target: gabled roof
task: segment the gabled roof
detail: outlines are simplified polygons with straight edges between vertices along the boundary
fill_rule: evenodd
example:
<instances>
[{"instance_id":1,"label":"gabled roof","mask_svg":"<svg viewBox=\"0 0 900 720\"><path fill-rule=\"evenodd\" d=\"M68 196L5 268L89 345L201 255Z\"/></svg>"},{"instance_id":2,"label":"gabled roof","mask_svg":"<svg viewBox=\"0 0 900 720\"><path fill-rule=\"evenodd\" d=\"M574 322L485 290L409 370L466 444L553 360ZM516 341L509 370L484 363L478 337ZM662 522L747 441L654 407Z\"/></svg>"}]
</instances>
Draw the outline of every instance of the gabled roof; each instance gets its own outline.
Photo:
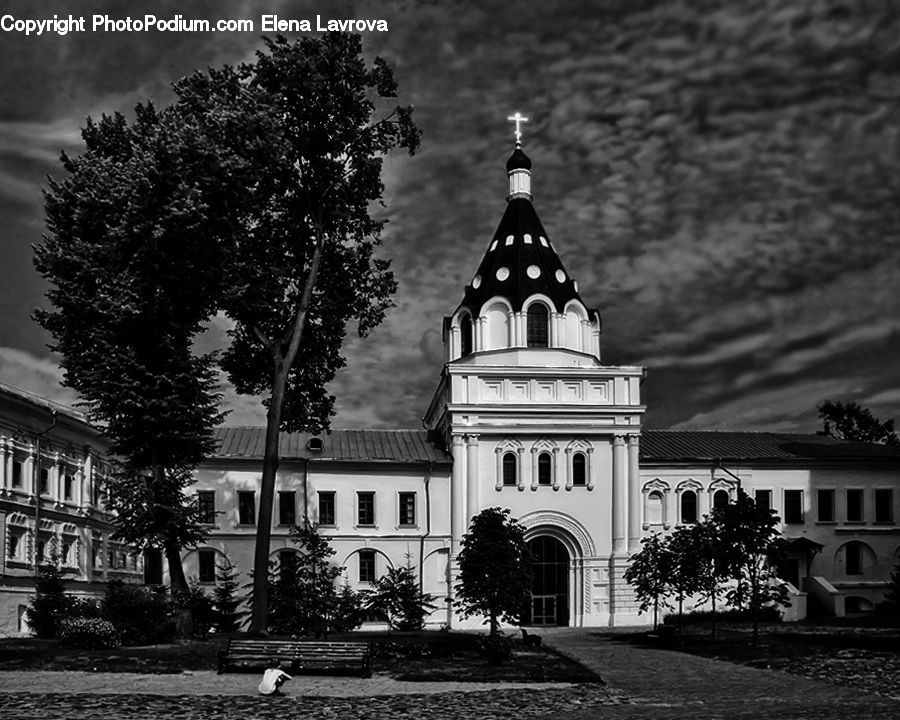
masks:
<instances>
[{"instance_id":1,"label":"gabled roof","mask_svg":"<svg viewBox=\"0 0 900 720\"><path fill-rule=\"evenodd\" d=\"M866 460L894 460L900 463L900 446L888 446L871 443L850 442L823 435L738 431L644 430L641 436L640 447L640 458L642 462L697 461L710 462L719 459L723 461L761 461L847 459Z\"/></svg>"},{"instance_id":2,"label":"gabled roof","mask_svg":"<svg viewBox=\"0 0 900 720\"><path fill-rule=\"evenodd\" d=\"M298 459L352 462L357 461L385 461L399 463L448 463L450 459L448 455L429 442L425 430L401 429L382 430L335 430L317 435L310 433L280 433L280 453L282 460L294 460ZM242 426L238 427L221 427L216 430L218 450L213 457L217 458L262 460L264 454L265 442L265 427ZM322 451L311 450L308 445L310 438L320 438L322 442Z\"/></svg>"}]
</instances>

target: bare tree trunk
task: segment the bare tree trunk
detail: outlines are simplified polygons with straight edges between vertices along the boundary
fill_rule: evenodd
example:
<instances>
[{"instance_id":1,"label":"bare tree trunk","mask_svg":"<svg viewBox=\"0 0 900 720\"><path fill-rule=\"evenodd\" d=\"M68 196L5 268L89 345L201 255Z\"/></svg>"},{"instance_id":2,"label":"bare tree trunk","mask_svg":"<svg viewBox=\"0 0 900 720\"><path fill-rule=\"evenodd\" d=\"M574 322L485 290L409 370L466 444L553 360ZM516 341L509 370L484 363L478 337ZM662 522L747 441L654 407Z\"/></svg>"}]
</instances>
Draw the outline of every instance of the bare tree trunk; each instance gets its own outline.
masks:
<instances>
[{"instance_id":1,"label":"bare tree trunk","mask_svg":"<svg viewBox=\"0 0 900 720\"><path fill-rule=\"evenodd\" d=\"M268 599L268 567L275 483L279 462L279 442L282 406L288 373L281 363L277 363L273 379L272 395L267 413L267 421L264 456L257 524L257 535L254 555L251 623L249 629L250 634L265 637L268 633L267 621Z\"/></svg>"},{"instance_id":2,"label":"bare tree trunk","mask_svg":"<svg viewBox=\"0 0 900 720\"><path fill-rule=\"evenodd\" d=\"M164 549L169 570L172 597L178 609L175 637L177 641L182 642L190 640L193 636L193 618L191 608L185 604L189 590L181 560L179 547L173 543L166 542Z\"/></svg>"}]
</instances>

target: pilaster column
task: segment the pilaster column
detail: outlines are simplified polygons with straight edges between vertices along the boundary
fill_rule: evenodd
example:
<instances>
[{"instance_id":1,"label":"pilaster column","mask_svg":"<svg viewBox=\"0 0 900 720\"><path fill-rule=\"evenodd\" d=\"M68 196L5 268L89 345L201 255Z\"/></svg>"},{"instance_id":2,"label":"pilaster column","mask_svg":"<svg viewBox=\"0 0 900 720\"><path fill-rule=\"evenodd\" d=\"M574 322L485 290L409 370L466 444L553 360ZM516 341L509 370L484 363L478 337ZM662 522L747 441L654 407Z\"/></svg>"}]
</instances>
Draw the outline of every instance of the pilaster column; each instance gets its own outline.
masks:
<instances>
[{"instance_id":1,"label":"pilaster column","mask_svg":"<svg viewBox=\"0 0 900 720\"><path fill-rule=\"evenodd\" d=\"M626 548L627 528L627 476L628 472L625 439L623 435L615 435L613 446L613 489L612 512L613 550L616 554L622 553Z\"/></svg>"},{"instance_id":2,"label":"pilaster column","mask_svg":"<svg viewBox=\"0 0 900 720\"><path fill-rule=\"evenodd\" d=\"M12 449L8 438L2 437L0 440L0 488L6 490L12 487L12 465L11 461Z\"/></svg>"},{"instance_id":3,"label":"pilaster column","mask_svg":"<svg viewBox=\"0 0 900 720\"><path fill-rule=\"evenodd\" d=\"M515 313L516 338L515 343L515 347L527 347L527 320L526 313L523 311Z\"/></svg>"},{"instance_id":4,"label":"pilaster column","mask_svg":"<svg viewBox=\"0 0 900 720\"><path fill-rule=\"evenodd\" d=\"M473 351L481 351L485 349L484 330L485 319L483 317L479 317L473 321L474 342L473 343Z\"/></svg>"},{"instance_id":5,"label":"pilaster column","mask_svg":"<svg viewBox=\"0 0 900 720\"><path fill-rule=\"evenodd\" d=\"M448 360L452 361L461 356L461 335L460 328L452 324L450 328L449 347L449 356Z\"/></svg>"},{"instance_id":6,"label":"pilaster column","mask_svg":"<svg viewBox=\"0 0 900 720\"><path fill-rule=\"evenodd\" d=\"M555 492L560 489L560 478L561 472L565 470L565 468L560 469L559 460L559 448L555 447L552 450L553 467L552 478L552 486Z\"/></svg>"},{"instance_id":7,"label":"pilaster column","mask_svg":"<svg viewBox=\"0 0 900 720\"><path fill-rule=\"evenodd\" d=\"M641 495L640 482L639 451L639 435L629 435L628 440L628 462L629 466L628 489L628 533L629 539L628 546L631 551L635 551L639 549L641 522L641 506L640 499Z\"/></svg>"},{"instance_id":8,"label":"pilaster column","mask_svg":"<svg viewBox=\"0 0 900 720\"><path fill-rule=\"evenodd\" d=\"M563 346L560 330L560 321L561 315L554 311L549 312L549 347L554 348Z\"/></svg>"},{"instance_id":9,"label":"pilaster column","mask_svg":"<svg viewBox=\"0 0 900 720\"><path fill-rule=\"evenodd\" d=\"M451 530L452 552L454 556L459 550L459 544L465 529L464 506L465 462L463 444L465 439L460 435L452 435L452 441L451 454L453 462L451 476Z\"/></svg>"},{"instance_id":10,"label":"pilaster column","mask_svg":"<svg viewBox=\"0 0 900 720\"><path fill-rule=\"evenodd\" d=\"M466 514L464 526L467 530L473 516L478 515L479 509L478 457L478 434L470 434L465 436L466 446Z\"/></svg>"}]
</instances>

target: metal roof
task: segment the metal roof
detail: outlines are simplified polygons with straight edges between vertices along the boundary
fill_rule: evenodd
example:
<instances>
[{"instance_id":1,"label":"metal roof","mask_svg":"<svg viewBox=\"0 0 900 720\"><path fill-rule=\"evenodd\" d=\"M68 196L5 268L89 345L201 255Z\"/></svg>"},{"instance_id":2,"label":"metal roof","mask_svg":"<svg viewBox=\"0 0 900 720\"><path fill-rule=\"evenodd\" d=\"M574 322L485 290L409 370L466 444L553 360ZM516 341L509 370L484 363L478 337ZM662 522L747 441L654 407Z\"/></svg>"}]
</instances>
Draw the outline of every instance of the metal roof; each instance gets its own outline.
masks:
<instances>
[{"instance_id":1,"label":"metal roof","mask_svg":"<svg viewBox=\"0 0 900 720\"><path fill-rule=\"evenodd\" d=\"M450 460L449 456L429 441L424 430L402 429L370 430L345 430L319 434L281 432L280 437L280 455L283 460L302 459L351 462L356 461L423 462L446 463ZM248 459L263 459L265 443L265 427L223 427L216 430L218 449L215 458ZM322 442L322 451L310 450L307 442L312 438L320 438Z\"/></svg>"},{"instance_id":2,"label":"metal roof","mask_svg":"<svg viewBox=\"0 0 900 720\"><path fill-rule=\"evenodd\" d=\"M900 461L900 446L889 446L870 443L845 441L824 435L737 431L646 430L642 432L640 446L640 459L645 462L684 461L696 460L711 461L718 459L734 461L823 460L827 459L886 460Z\"/></svg>"}]
</instances>

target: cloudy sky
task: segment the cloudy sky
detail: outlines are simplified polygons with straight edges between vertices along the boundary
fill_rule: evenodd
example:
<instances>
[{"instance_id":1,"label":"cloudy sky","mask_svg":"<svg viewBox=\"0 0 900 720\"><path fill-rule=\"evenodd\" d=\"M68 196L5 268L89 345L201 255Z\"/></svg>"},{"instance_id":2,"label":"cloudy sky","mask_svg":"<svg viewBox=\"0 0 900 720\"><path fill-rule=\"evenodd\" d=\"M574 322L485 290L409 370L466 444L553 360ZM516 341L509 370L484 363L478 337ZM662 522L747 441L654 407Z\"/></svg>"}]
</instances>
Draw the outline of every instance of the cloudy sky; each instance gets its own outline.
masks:
<instances>
[{"instance_id":1,"label":"cloudy sky","mask_svg":"<svg viewBox=\"0 0 900 720\"><path fill-rule=\"evenodd\" d=\"M254 19L274 12L285 18L382 18L390 31L364 35L366 53L387 58L424 134L422 153L390 160L385 169L390 223L384 239L400 284L389 319L367 339L347 341L348 365L331 387L339 399L335 427L418 427L439 376L441 318L455 308L503 212L506 188L504 163L513 146L508 115L518 110L532 119L525 130L536 208L587 302L602 310L604 363L645 365L648 427L815 431L815 405L825 398L858 400L883 417L900 417L900 43L900 17L885 3L831 0L718 2L593 0L546 3L491 0L347 2L274 0L162 3L97 0L90 3L11 1L1 11L23 19L64 14ZM196 69L251 59L263 33L91 33L34 37L0 32L0 381L70 403L46 334L29 319L47 289L32 267L31 248L44 231L41 189L47 175L60 175L59 150L77 153L85 117L132 109L138 101L168 102L170 82ZM227 394L232 424L263 422L258 400Z\"/></svg>"}]
</instances>

